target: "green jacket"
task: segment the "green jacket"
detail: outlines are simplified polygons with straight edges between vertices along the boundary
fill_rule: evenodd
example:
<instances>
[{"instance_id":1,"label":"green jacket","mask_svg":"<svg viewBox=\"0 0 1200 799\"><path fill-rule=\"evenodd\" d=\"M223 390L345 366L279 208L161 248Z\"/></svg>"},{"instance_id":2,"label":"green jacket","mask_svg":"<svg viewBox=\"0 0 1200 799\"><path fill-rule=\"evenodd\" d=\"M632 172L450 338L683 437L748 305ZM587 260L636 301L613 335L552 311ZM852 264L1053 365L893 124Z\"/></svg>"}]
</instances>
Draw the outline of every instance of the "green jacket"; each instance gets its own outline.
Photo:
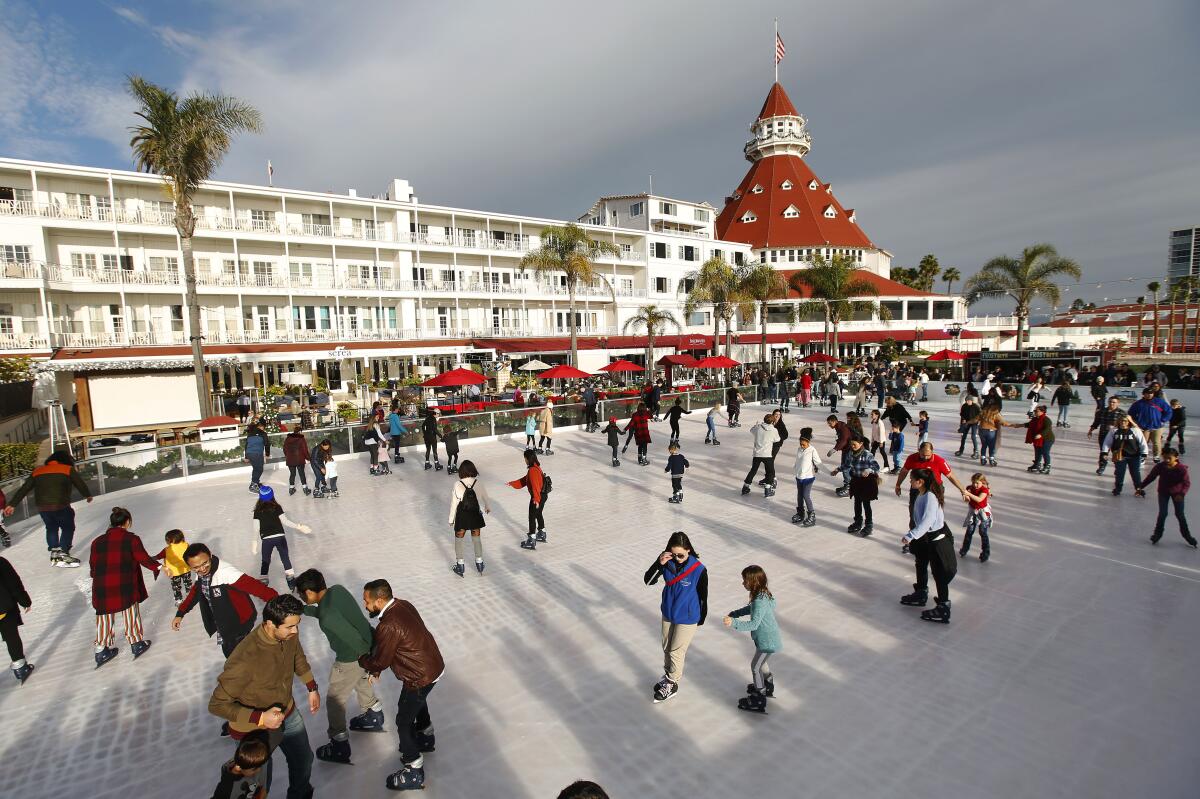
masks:
<instances>
[{"instance_id":1,"label":"green jacket","mask_svg":"<svg viewBox=\"0 0 1200 799\"><path fill-rule=\"evenodd\" d=\"M358 604L348 590L338 584L329 587L324 596L317 605L305 605L304 614L318 619L320 627L329 641L338 662L356 662L363 655L371 651L372 643L372 629Z\"/></svg>"}]
</instances>

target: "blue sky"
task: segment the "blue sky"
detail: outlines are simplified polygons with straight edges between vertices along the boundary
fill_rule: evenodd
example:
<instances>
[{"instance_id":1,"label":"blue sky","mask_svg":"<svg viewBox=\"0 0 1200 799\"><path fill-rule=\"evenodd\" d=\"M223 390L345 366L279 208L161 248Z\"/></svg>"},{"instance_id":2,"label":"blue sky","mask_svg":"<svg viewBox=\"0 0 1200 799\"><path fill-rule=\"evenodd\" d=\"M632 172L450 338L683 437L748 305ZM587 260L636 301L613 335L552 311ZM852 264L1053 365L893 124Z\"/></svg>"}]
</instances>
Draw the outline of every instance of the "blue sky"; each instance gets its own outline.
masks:
<instances>
[{"instance_id":1,"label":"blue sky","mask_svg":"<svg viewBox=\"0 0 1200 799\"><path fill-rule=\"evenodd\" d=\"M652 172L656 192L720 204L746 171L740 150L771 80L771 19L778 15L788 53L779 76L814 134L809 162L875 241L909 266L929 251L969 276L988 259L1045 239L1082 264L1089 281L1135 278L1133 284L1088 287L1080 293L1095 299L1143 294L1145 282L1164 273L1169 230L1200 223L1200 160L1194 156L1200 120L1194 75L1200 74L1200 4L1192 0L1007 0L872 0L832 3L610 0L602 5L559 2L304 2L296 0L113 2L0 0L1 155L127 168L132 105L121 89L125 74L136 73L167 86L235 93L263 110L266 131L238 141L220 171L221 178L262 183L268 157L275 165L277 186L378 193L392 176L409 179L424 202L572 219L600 194L643 191Z\"/></svg>"}]
</instances>

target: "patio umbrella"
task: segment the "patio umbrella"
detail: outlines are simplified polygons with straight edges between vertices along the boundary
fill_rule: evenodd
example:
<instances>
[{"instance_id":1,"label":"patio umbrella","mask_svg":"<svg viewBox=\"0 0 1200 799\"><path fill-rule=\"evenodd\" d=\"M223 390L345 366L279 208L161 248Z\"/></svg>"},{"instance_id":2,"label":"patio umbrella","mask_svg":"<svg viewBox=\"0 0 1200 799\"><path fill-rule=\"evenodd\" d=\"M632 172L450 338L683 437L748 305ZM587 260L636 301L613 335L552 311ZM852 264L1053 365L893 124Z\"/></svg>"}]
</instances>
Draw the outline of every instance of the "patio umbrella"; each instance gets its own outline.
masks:
<instances>
[{"instance_id":1,"label":"patio umbrella","mask_svg":"<svg viewBox=\"0 0 1200 799\"><path fill-rule=\"evenodd\" d=\"M622 372L640 372L645 371L644 367L638 365L624 359L620 359L601 368L597 371L613 373Z\"/></svg>"},{"instance_id":2,"label":"patio umbrella","mask_svg":"<svg viewBox=\"0 0 1200 799\"><path fill-rule=\"evenodd\" d=\"M823 353L817 352L804 357L800 362L807 363L837 363L840 359Z\"/></svg>"},{"instance_id":3,"label":"patio umbrella","mask_svg":"<svg viewBox=\"0 0 1200 799\"><path fill-rule=\"evenodd\" d=\"M741 363L725 356L718 356L709 356L698 361L695 368L702 369L723 369L734 368Z\"/></svg>"},{"instance_id":4,"label":"patio umbrella","mask_svg":"<svg viewBox=\"0 0 1200 799\"><path fill-rule=\"evenodd\" d=\"M476 372L463 368L455 369L438 375L422 383L422 387L451 387L475 384L483 384L487 382L487 378Z\"/></svg>"},{"instance_id":5,"label":"patio umbrella","mask_svg":"<svg viewBox=\"0 0 1200 799\"><path fill-rule=\"evenodd\" d=\"M943 349L928 356L924 360L931 361L954 360L964 360L967 356L963 353L948 349Z\"/></svg>"},{"instance_id":6,"label":"patio umbrella","mask_svg":"<svg viewBox=\"0 0 1200 799\"><path fill-rule=\"evenodd\" d=\"M519 367L518 370L523 371L541 371L551 368L549 364L545 363L537 359L529 361Z\"/></svg>"},{"instance_id":7,"label":"patio umbrella","mask_svg":"<svg viewBox=\"0 0 1200 799\"><path fill-rule=\"evenodd\" d=\"M551 368L539 375L539 379L580 379L592 377L590 374L569 365L563 364Z\"/></svg>"}]
</instances>

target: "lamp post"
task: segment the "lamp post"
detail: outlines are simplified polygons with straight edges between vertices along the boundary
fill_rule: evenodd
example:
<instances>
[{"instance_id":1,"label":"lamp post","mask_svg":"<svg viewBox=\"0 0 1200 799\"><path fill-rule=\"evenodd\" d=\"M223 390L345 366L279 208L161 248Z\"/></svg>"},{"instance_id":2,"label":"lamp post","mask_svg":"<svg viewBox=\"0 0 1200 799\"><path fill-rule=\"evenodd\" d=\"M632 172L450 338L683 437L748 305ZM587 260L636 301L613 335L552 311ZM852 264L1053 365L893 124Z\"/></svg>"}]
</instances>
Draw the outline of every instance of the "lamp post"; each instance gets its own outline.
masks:
<instances>
[{"instance_id":1,"label":"lamp post","mask_svg":"<svg viewBox=\"0 0 1200 799\"><path fill-rule=\"evenodd\" d=\"M914 351L919 351L921 348L921 342L923 337L924 329L919 326L915 328L914 335Z\"/></svg>"},{"instance_id":2,"label":"lamp post","mask_svg":"<svg viewBox=\"0 0 1200 799\"><path fill-rule=\"evenodd\" d=\"M958 322L952 322L946 326L946 331L950 336L952 340L952 347L956 352L959 351L959 341L964 327L962 323ZM963 379L965 380L966 376L965 369L965 359L959 361L963 371Z\"/></svg>"}]
</instances>

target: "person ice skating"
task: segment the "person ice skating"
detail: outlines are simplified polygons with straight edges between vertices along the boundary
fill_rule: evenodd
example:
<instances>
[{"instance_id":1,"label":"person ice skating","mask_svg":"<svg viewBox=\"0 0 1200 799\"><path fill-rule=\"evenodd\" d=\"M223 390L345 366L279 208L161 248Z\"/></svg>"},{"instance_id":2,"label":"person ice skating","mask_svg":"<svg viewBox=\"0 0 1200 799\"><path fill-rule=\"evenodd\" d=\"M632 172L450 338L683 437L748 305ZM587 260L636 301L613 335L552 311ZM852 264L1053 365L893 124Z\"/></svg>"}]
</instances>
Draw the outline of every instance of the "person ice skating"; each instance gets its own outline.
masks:
<instances>
[{"instance_id":1,"label":"person ice skating","mask_svg":"<svg viewBox=\"0 0 1200 799\"><path fill-rule=\"evenodd\" d=\"M243 390L238 393L235 403L239 416L240 423L245 424L248 416L250 415L252 403L250 396Z\"/></svg>"},{"instance_id":2,"label":"person ice skating","mask_svg":"<svg viewBox=\"0 0 1200 799\"><path fill-rule=\"evenodd\" d=\"M435 408L427 408L422 424L422 433L425 452L425 470L435 469L439 471L443 468L438 457L438 453L439 411ZM433 460L432 465L430 461L431 455Z\"/></svg>"},{"instance_id":3,"label":"person ice skating","mask_svg":"<svg viewBox=\"0 0 1200 799\"><path fill-rule=\"evenodd\" d=\"M227 659L208 704L208 712L227 721L232 739L240 741L256 730L267 730L270 750L281 749L286 759L288 771L287 799L312 799L313 789L310 781L313 755L303 718L293 699L292 682L296 677L307 689L307 706L310 714L316 715L321 705L318 687L298 637L298 628L303 616L304 606L296 596L280 595L267 602L263 610L263 620L234 650ZM265 783L268 793L272 782L272 764L267 758Z\"/></svg>"},{"instance_id":4,"label":"person ice skating","mask_svg":"<svg viewBox=\"0 0 1200 799\"><path fill-rule=\"evenodd\" d=\"M1097 411L1101 410L1106 404L1108 394L1107 381L1103 375L1096 375L1090 389L1090 393L1095 403Z\"/></svg>"},{"instance_id":5,"label":"person ice skating","mask_svg":"<svg viewBox=\"0 0 1200 799\"><path fill-rule=\"evenodd\" d=\"M980 451L980 466L998 466L997 455L1000 431L1004 427L1020 427L1021 425L1004 420L997 405L989 403L982 408L979 419L979 431L981 444Z\"/></svg>"},{"instance_id":6,"label":"person ice skating","mask_svg":"<svg viewBox=\"0 0 1200 799\"><path fill-rule=\"evenodd\" d=\"M1029 408L1026 416L1031 418L1034 416L1037 406L1042 402L1045 385L1042 378L1038 376L1027 393L1025 398L1029 400Z\"/></svg>"},{"instance_id":7,"label":"person ice skating","mask_svg":"<svg viewBox=\"0 0 1200 799\"><path fill-rule=\"evenodd\" d=\"M385 463L381 465L379 455L381 447L384 449L386 462L386 438L380 422L374 420L374 413L372 419L367 424L362 435L362 443L367 448L369 455L369 474L373 476L381 475L390 472Z\"/></svg>"},{"instance_id":8,"label":"person ice skating","mask_svg":"<svg viewBox=\"0 0 1200 799\"><path fill-rule=\"evenodd\" d=\"M315 569L308 569L296 578L296 593L304 602L303 615L316 618L334 654L326 694L329 743L316 748L315 755L320 761L351 763L350 731L382 732L384 723L383 705L377 697L368 675L357 662L359 658L371 651L373 636L372 629L353 595L341 584L327 585L323 574ZM348 721L348 705L351 694L355 695L362 713Z\"/></svg>"},{"instance_id":9,"label":"person ice skating","mask_svg":"<svg viewBox=\"0 0 1200 799\"><path fill-rule=\"evenodd\" d=\"M45 526L47 547L52 566L63 568L78 568L79 560L70 554L76 527L74 511L71 507L71 497L73 488L88 503L94 501L90 490L75 468L73 456L65 452L53 452L42 465L34 468L13 496L7 500L3 511L4 517L10 517L23 498L32 492L34 503Z\"/></svg>"},{"instance_id":10,"label":"person ice skating","mask_svg":"<svg viewBox=\"0 0 1200 799\"><path fill-rule=\"evenodd\" d=\"M825 389L825 394L829 402L831 413L836 414L838 401L843 396L844 386L836 369L831 368L824 381Z\"/></svg>"},{"instance_id":11,"label":"person ice skating","mask_svg":"<svg viewBox=\"0 0 1200 799\"><path fill-rule=\"evenodd\" d=\"M18 683L24 684L36 667L26 660L19 628L23 623L21 611L29 611L32 605L32 601L18 573L6 558L0 556L0 636L5 643L11 663L11 669Z\"/></svg>"},{"instance_id":12,"label":"person ice skating","mask_svg":"<svg viewBox=\"0 0 1200 799\"><path fill-rule=\"evenodd\" d=\"M967 396L960 408L960 423L959 427L960 439L960 445L955 455L961 457L964 453L968 435L972 445L972 453L969 457L973 460L979 457L979 418L982 410L977 403L975 397Z\"/></svg>"},{"instance_id":13,"label":"person ice skating","mask_svg":"<svg viewBox=\"0 0 1200 799\"><path fill-rule=\"evenodd\" d=\"M930 419L928 413L923 410L918 413L918 446L930 441Z\"/></svg>"},{"instance_id":14,"label":"person ice skating","mask_svg":"<svg viewBox=\"0 0 1200 799\"><path fill-rule=\"evenodd\" d=\"M1141 463L1149 453L1149 445L1142 431L1133 424L1132 417L1127 415L1119 417L1115 428L1111 429L1102 442L1101 449L1102 462L1110 452L1114 467L1114 487L1111 493L1118 497L1122 492L1126 471L1130 476L1136 491L1141 479Z\"/></svg>"},{"instance_id":15,"label":"person ice skating","mask_svg":"<svg viewBox=\"0 0 1200 799\"><path fill-rule=\"evenodd\" d=\"M637 447L638 461L639 465L649 465L648 447L651 442L650 424L652 417L645 403L639 403L635 411L631 416L623 432L627 432L632 434ZM628 448L628 439L624 447Z\"/></svg>"},{"instance_id":16,"label":"person ice skating","mask_svg":"<svg viewBox=\"0 0 1200 799\"><path fill-rule=\"evenodd\" d=\"M1186 422L1186 410L1178 398L1170 400L1171 415L1168 425L1168 433L1163 446L1170 446L1173 439L1177 439L1179 456L1185 454L1184 433Z\"/></svg>"},{"instance_id":17,"label":"person ice skating","mask_svg":"<svg viewBox=\"0 0 1200 799\"><path fill-rule=\"evenodd\" d=\"M798 523L805 527L810 527L816 525L815 510L811 495L813 486L822 462L816 449L812 444L812 428L806 427L799 432L799 446L794 468L794 475L797 486L797 500L796 511L791 520L793 524Z\"/></svg>"},{"instance_id":18,"label":"person ice skating","mask_svg":"<svg viewBox=\"0 0 1200 799\"><path fill-rule=\"evenodd\" d=\"M838 457L840 464L837 471L841 473L843 480L842 486L835 490L838 497L844 497L849 495L850 472L848 466L848 462L850 451L850 441L853 436L853 432L847 424L839 419L835 414L830 414L826 420L828 427L835 432L835 442L826 455L830 458Z\"/></svg>"},{"instance_id":19,"label":"person ice skating","mask_svg":"<svg viewBox=\"0 0 1200 799\"><path fill-rule=\"evenodd\" d=\"M660 415L661 389L658 384L652 382L646 386L645 396L647 408L652 415L652 421L660 421Z\"/></svg>"},{"instance_id":20,"label":"person ice skating","mask_svg":"<svg viewBox=\"0 0 1200 799\"><path fill-rule=\"evenodd\" d=\"M932 443L925 443L919 447L918 451L907 458L897 478L895 492L897 496L901 496L903 482L914 470L929 470L940 488L943 476L949 480L966 500L965 488L957 479L950 467L942 457L934 453L934 449ZM919 494L918 489L910 482L909 505L909 521L910 529L915 523L914 508L916 500Z\"/></svg>"},{"instance_id":21,"label":"person ice skating","mask_svg":"<svg viewBox=\"0 0 1200 799\"><path fill-rule=\"evenodd\" d=\"M717 434L716 419L718 417L725 418L727 422L729 417L725 417L721 412L721 404L718 399L708 411L706 417L707 430L704 444L720 445Z\"/></svg>"},{"instance_id":22,"label":"person ice skating","mask_svg":"<svg viewBox=\"0 0 1200 799\"><path fill-rule=\"evenodd\" d=\"M906 426L914 421L904 404L898 403L894 397L889 396L885 398L885 407L881 416L890 425L896 425L902 433Z\"/></svg>"},{"instance_id":23,"label":"person ice skating","mask_svg":"<svg viewBox=\"0 0 1200 799\"><path fill-rule=\"evenodd\" d=\"M459 439L467 434L467 428L458 426L452 422L448 422L443 430L441 430L440 435L444 444L447 457L446 470L448 474L453 475L458 473L459 465L460 444Z\"/></svg>"},{"instance_id":24,"label":"person ice skating","mask_svg":"<svg viewBox=\"0 0 1200 799\"><path fill-rule=\"evenodd\" d=\"M260 544L262 549L261 556L260 579L264 584L268 583L268 577L272 553L277 550L285 572L285 577L289 590L293 590L295 586L295 578L284 528L288 527L306 534L312 533L308 525L296 523L287 518L283 509L276 499L271 486L261 485L258 492L259 496L253 511L253 553L258 555Z\"/></svg>"},{"instance_id":25,"label":"person ice skating","mask_svg":"<svg viewBox=\"0 0 1200 799\"><path fill-rule=\"evenodd\" d=\"M773 423L779 436L777 441L772 444L771 456L774 466L774 461L789 436L789 432L783 420L782 411L778 409L773 412Z\"/></svg>"},{"instance_id":26,"label":"person ice skating","mask_svg":"<svg viewBox=\"0 0 1200 799\"><path fill-rule=\"evenodd\" d=\"M868 378L864 377L857 382L857 387L855 397L855 403L853 411L856 415L865 416L866 412L864 409L869 383Z\"/></svg>"},{"instance_id":27,"label":"person ice skating","mask_svg":"<svg viewBox=\"0 0 1200 799\"><path fill-rule=\"evenodd\" d=\"M11 547L12 543L10 534L4 526L3 522L4 516L2 512L7 505L7 501L5 493L0 487L0 546L7 548Z\"/></svg>"},{"instance_id":28,"label":"person ice skating","mask_svg":"<svg viewBox=\"0 0 1200 799\"><path fill-rule=\"evenodd\" d=\"M749 632L755 648L750 667L752 683L746 686L747 696L738 702L738 709L766 713L767 699L774 696L773 675L767 662L771 655L781 650L781 636L775 613L776 601L768 587L768 580L763 569L757 565L749 565L741 571L743 588L749 592L750 603L727 614L723 620L724 625L740 632Z\"/></svg>"},{"instance_id":29,"label":"person ice skating","mask_svg":"<svg viewBox=\"0 0 1200 799\"><path fill-rule=\"evenodd\" d=\"M428 696L444 673L445 665L437 643L414 606L410 602L394 597L388 580L379 579L366 583L363 592L363 605L372 618L378 618L371 651L359 658L359 665L376 680L383 671L390 668L402 685L395 721L399 742L401 768L386 778L386 787L391 790L421 789L425 782L423 754L435 750L435 735L428 708Z\"/></svg>"},{"instance_id":30,"label":"person ice skating","mask_svg":"<svg viewBox=\"0 0 1200 799\"><path fill-rule=\"evenodd\" d=\"M311 492L307 485L306 472L311 455L306 438L297 423L291 430L285 438L282 446L285 462L289 470L289 495L295 495L297 478L304 493L307 497Z\"/></svg>"},{"instance_id":31,"label":"person ice skating","mask_svg":"<svg viewBox=\"0 0 1200 799\"><path fill-rule=\"evenodd\" d=\"M805 369L800 378L799 394L802 407L806 408L810 406L812 395L813 375L811 369Z\"/></svg>"},{"instance_id":32,"label":"person ice skating","mask_svg":"<svg viewBox=\"0 0 1200 799\"><path fill-rule=\"evenodd\" d=\"M552 448L552 438L554 434L554 425L553 414L554 402L548 398L545 405L537 414L537 423L539 437L537 453L550 455L554 454Z\"/></svg>"},{"instance_id":33,"label":"person ice skating","mask_svg":"<svg viewBox=\"0 0 1200 799\"><path fill-rule=\"evenodd\" d=\"M901 461L905 447L905 438L902 427L892 421L888 439L888 447L891 458L892 467L890 473L899 473Z\"/></svg>"},{"instance_id":34,"label":"person ice skating","mask_svg":"<svg viewBox=\"0 0 1200 799\"><path fill-rule=\"evenodd\" d=\"M465 577L464 554L464 536L470 530L475 559L475 567L481 575L484 570L484 564L481 537L481 530L485 526L484 513L490 514L490 501L484 485L478 482L478 469L472 461L466 460L457 471L459 478L452 491L449 515L449 522L454 532L455 565L452 570L461 577Z\"/></svg>"},{"instance_id":35,"label":"person ice skating","mask_svg":"<svg viewBox=\"0 0 1200 799\"><path fill-rule=\"evenodd\" d=\"M192 581L192 572L183 558L183 554L189 547L182 530L174 529L165 533L165 547L152 558L157 561L162 561L171 580L172 589L176 605L181 604L185 595L190 592Z\"/></svg>"},{"instance_id":36,"label":"person ice skating","mask_svg":"<svg viewBox=\"0 0 1200 799\"><path fill-rule=\"evenodd\" d=\"M679 530L670 536L664 550L645 572L644 584L655 585L661 577L664 581L660 607L662 619L661 629L664 658L664 677L654 686L653 697L656 703L669 699L678 692L687 651L698 626L702 626L707 615L708 575L706 568L700 561L686 533Z\"/></svg>"},{"instance_id":37,"label":"person ice skating","mask_svg":"<svg viewBox=\"0 0 1200 799\"><path fill-rule=\"evenodd\" d=\"M1034 461L1026 470L1049 475L1051 466L1051 451L1055 438L1055 434L1047 414L1047 406L1041 404L1035 408L1032 418L1022 426L1027 427L1025 441L1033 446L1034 452Z\"/></svg>"},{"instance_id":38,"label":"person ice skating","mask_svg":"<svg viewBox=\"0 0 1200 799\"><path fill-rule=\"evenodd\" d=\"M394 403L388 416L389 438L392 451L392 461L396 464L401 464L405 462L404 458L400 453L402 442L402 437L408 433L407 429L404 425L399 405Z\"/></svg>"},{"instance_id":39,"label":"person ice skating","mask_svg":"<svg viewBox=\"0 0 1200 799\"><path fill-rule=\"evenodd\" d=\"M832 470L831 474L836 475L844 470L849 471L849 493L854 501L854 519L847 529L847 533L858 534L862 537L869 537L873 531L873 517L871 503L878 498L879 467L866 445L865 439L861 436L854 436L850 439L848 453L840 467Z\"/></svg>"},{"instance_id":40,"label":"person ice skating","mask_svg":"<svg viewBox=\"0 0 1200 799\"><path fill-rule=\"evenodd\" d=\"M182 602L177 608L170 627L174 631L180 630L183 618L195 607L199 606L203 625L208 636L215 636L223 654L227 658L241 641L253 630L258 618L257 611L251 599L252 595L265 603L279 595L273 589L212 554L204 543L191 543L183 554L183 558L195 576L195 581Z\"/></svg>"},{"instance_id":41,"label":"person ice skating","mask_svg":"<svg viewBox=\"0 0 1200 799\"><path fill-rule=\"evenodd\" d=\"M267 433L252 421L247 428L244 449L244 461L251 464L251 475L249 487L250 492L257 492L265 466L265 460L270 457L270 442Z\"/></svg>"},{"instance_id":42,"label":"person ice skating","mask_svg":"<svg viewBox=\"0 0 1200 799\"><path fill-rule=\"evenodd\" d=\"M669 455L664 471L670 473L672 486L672 496L668 501L675 504L681 504L683 499L682 482L686 470L690 465L689 461L681 454L678 440L670 442L668 449Z\"/></svg>"},{"instance_id":43,"label":"person ice skating","mask_svg":"<svg viewBox=\"0 0 1200 799\"><path fill-rule=\"evenodd\" d=\"M598 418L597 411L598 399L595 391L590 384L584 387L581 397L584 403L585 409L585 432L593 433L599 430Z\"/></svg>"},{"instance_id":44,"label":"person ice skating","mask_svg":"<svg viewBox=\"0 0 1200 799\"><path fill-rule=\"evenodd\" d=\"M621 430L617 422L617 417L612 416L603 431L607 438L607 443L611 450L611 464L614 468L620 465L618 454L620 443Z\"/></svg>"},{"instance_id":45,"label":"person ice skating","mask_svg":"<svg viewBox=\"0 0 1200 799\"><path fill-rule=\"evenodd\" d=\"M140 609L140 605L148 596L141 572L141 567L151 571L157 580L160 569L159 564L148 555L139 536L132 532L132 514L124 508L114 507L110 515L108 530L92 542L89 563L92 586L91 598L96 617L95 660L97 669L117 656L118 650L113 646L116 616L121 615L134 660L151 647L151 641L144 639Z\"/></svg>"},{"instance_id":46,"label":"person ice skating","mask_svg":"<svg viewBox=\"0 0 1200 799\"><path fill-rule=\"evenodd\" d=\"M526 415L525 422L525 432L526 440L525 447L528 449L536 449L537 427L538 423L536 411L531 411Z\"/></svg>"},{"instance_id":47,"label":"person ice skating","mask_svg":"<svg viewBox=\"0 0 1200 799\"><path fill-rule=\"evenodd\" d=\"M543 512L548 492L546 480L535 451L527 448L523 454L527 472L524 476L507 484L516 489L526 488L530 496L528 511L528 531L526 540L520 543L521 548L532 550L536 548L536 542L547 542Z\"/></svg>"},{"instance_id":48,"label":"person ice skating","mask_svg":"<svg viewBox=\"0 0 1200 799\"><path fill-rule=\"evenodd\" d=\"M990 487L986 476L982 473L972 475L970 487L965 491L969 510L964 525L964 535L962 544L958 553L959 557L964 557L968 554L974 533L979 532L981 547L979 558L980 562L986 562L990 556L990 544L988 535L993 521L993 515L990 504Z\"/></svg>"},{"instance_id":49,"label":"person ice skating","mask_svg":"<svg viewBox=\"0 0 1200 799\"><path fill-rule=\"evenodd\" d=\"M691 411L683 408L681 398L677 398L665 414L668 420L670 429L670 441L679 441L680 437L680 429L679 425L681 416L685 414L691 415Z\"/></svg>"},{"instance_id":50,"label":"person ice skating","mask_svg":"<svg viewBox=\"0 0 1200 799\"><path fill-rule=\"evenodd\" d=\"M1154 465L1144 480L1134 482L1139 497L1145 497L1145 487L1157 480L1158 513L1154 531L1150 539L1152 544L1157 544L1163 535L1168 509L1172 508L1178 524L1181 536L1190 547L1197 548L1197 541L1190 533L1184 510L1185 497L1190 487L1188 467L1180 462L1178 449L1165 446L1162 452L1162 461Z\"/></svg>"},{"instance_id":51,"label":"person ice skating","mask_svg":"<svg viewBox=\"0 0 1200 799\"><path fill-rule=\"evenodd\" d=\"M1163 401L1153 387L1148 387L1143 390L1142 398L1131 404L1128 414L1143 432L1152 455L1156 461L1160 458L1163 435L1163 428L1169 426L1171 414L1171 407Z\"/></svg>"},{"instance_id":52,"label":"person ice skating","mask_svg":"<svg viewBox=\"0 0 1200 799\"><path fill-rule=\"evenodd\" d=\"M1069 428L1069 411L1073 396L1073 390L1070 383L1065 378L1055 390L1051 397L1050 406L1058 405L1057 417L1055 427Z\"/></svg>"},{"instance_id":53,"label":"person ice skating","mask_svg":"<svg viewBox=\"0 0 1200 799\"><path fill-rule=\"evenodd\" d=\"M767 414L760 423L756 424L751 430L752 442L752 465L745 478L741 493L745 495L750 493L752 482L760 466L765 467L764 494L768 498L774 495L776 486L774 459L772 454L773 444L779 440L779 434L773 422L774 414Z\"/></svg>"},{"instance_id":54,"label":"person ice skating","mask_svg":"<svg viewBox=\"0 0 1200 799\"><path fill-rule=\"evenodd\" d=\"M924 607L928 599L928 576L932 569L936 590L936 607L921 613L921 620L950 624L951 603L947 587L955 575L957 567L952 534L944 520L942 487L929 469L918 469L911 474L911 483L917 494L914 510L915 521L911 529L901 538L901 542L915 559L916 581L913 585L914 592L901 598L901 604Z\"/></svg>"},{"instance_id":55,"label":"person ice skating","mask_svg":"<svg viewBox=\"0 0 1200 799\"><path fill-rule=\"evenodd\" d=\"M726 391L726 405L728 413L728 426L732 428L740 426L740 411L743 398L736 386L730 385Z\"/></svg>"},{"instance_id":56,"label":"person ice skating","mask_svg":"<svg viewBox=\"0 0 1200 799\"><path fill-rule=\"evenodd\" d=\"M871 409L868 422L866 435L869 435L871 455L882 457L883 472L889 471L888 444L889 437L885 422L882 418L878 409Z\"/></svg>"},{"instance_id":57,"label":"person ice skating","mask_svg":"<svg viewBox=\"0 0 1200 799\"><path fill-rule=\"evenodd\" d=\"M1118 397L1114 396L1108 398L1105 406L1096 411L1091 425L1086 435L1090 439L1097 430L1098 446L1100 450L1096 474L1100 475L1104 472L1108 462L1108 456L1105 444L1109 431L1115 429L1120 419L1125 416L1125 412L1120 408Z\"/></svg>"},{"instance_id":58,"label":"person ice skating","mask_svg":"<svg viewBox=\"0 0 1200 799\"><path fill-rule=\"evenodd\" d=\"M269 759L271 753L268 733L264 730L255 730L244 737L239 742L233 758L222 766L220 779L211 799L266 799L265 775L261 772Z\"/></svg>"}]
</instances>

